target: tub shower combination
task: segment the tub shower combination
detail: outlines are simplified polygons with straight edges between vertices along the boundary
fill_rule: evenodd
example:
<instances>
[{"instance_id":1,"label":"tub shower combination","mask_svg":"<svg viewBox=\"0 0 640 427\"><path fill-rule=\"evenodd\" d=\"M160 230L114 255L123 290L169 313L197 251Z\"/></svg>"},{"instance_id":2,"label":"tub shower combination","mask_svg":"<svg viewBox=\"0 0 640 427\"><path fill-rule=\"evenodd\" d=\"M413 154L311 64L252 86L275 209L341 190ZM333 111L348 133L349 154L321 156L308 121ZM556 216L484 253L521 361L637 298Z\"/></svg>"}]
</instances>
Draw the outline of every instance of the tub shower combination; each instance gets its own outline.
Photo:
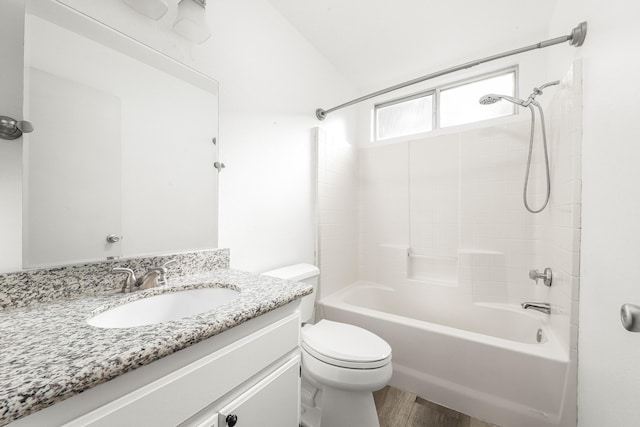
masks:
<instances>
[{"instance_id":1,"label":"tub shower combination","mask_svg":"<svg viewBox=\"0 0 640 427\"><path fill-rule=\"evenodd\" d=\"M474 280L464 282L457 280L463 254L458 248L458 258L433 257L416 254L410 249L388 245L386 250L405 251L406 264L390 266L378 260L377 271L395 271L397 280L384 274L381 283L357 282L320 300L319 313L325 318L362 327L381 337L390 344L393 352L393 375L391 384L428 400L504 427L545 427L570 425L572 399L571 363L566 343L559 339L551 323L552 306L547 299L553 283L553 272L548 268L541 272L531 270L528 277L537 282L536 295L544 295L541 300L520 300L518 305L512 298L496 303L474 297ZM535 127L533 106L538 108L542 119L542 108L534 99L543 91L537 87L527 101L491 93L480 100L483 104L505 100L530 109L531 113L528 158L522 195L525 207L531 213L540 213L548 206L551 187L544 123L541 119L546 175L544 202L534 208L529 205L527 190ZM466 258L485 257L484 265L499 265L498 269L506 270L509 266L503 253L470 251ZM541 88L560 83L553 82ZM501 281L505 290L509 286Z\"/></svg>"},{"instance_id":2,"label":"tub shower combination","mask_svg":"<svg viewBox=\"0 0 640 427\"><path fill-rule=\"evenodd\" d=\"M365 328L390 343L393 353L393 374L391 385L415 393L422 398L504 427L546 427L571 425L572 397L571 365L567 344L559 339L551 323L552 306L547 302L530 301L490 303L474 298L471 285L456 281L456 258L436 259L415 254L409 249L406 253L407 262L402 269L407 274L395 283L387 278L380 283L358 282L319 300L319 313L324 318ZM534 105L539 109L542 118L542 107L533 99L542 92L537 87L527 101L500 95L490 95L482 98L482 103L495 102L502 99L530 108L532 114L529 153L523 196L525 208L532 213L541 213L547 206L551 189L544 122L542 128L546 170L546 192L544 204L532 209L527 198L527 187L534 136ZM553 284L552 272L548 268L541 272L530 270L529 278L549 287ZM488 253L483 256L502 257L502 268L506 267L504 255ZM385 270L386 266L378 264L378 271ZM438 282L438 276L447 278Z\"/></svg>"},{"instance_id":3,"label":"tub shower combination","mask_svg":"<svg viewBox=\"0 0 640 427\"><path fill-rule=\"evenodd\" d=\"M557 257L555 253L576 255L577 222L564 215L580 203L579 193L565 190L581 179L575 168L553 169L548 151L558 154L555 163L570 162L581 140L581 63L575 63L563 81L553 81L535 88L526 100L499 94L486 94L477 101L482 105L505 101L530 110L529 146L522 197L527 212L538 215L551 205L553 211L524 219L513 211L511 180L499 172L511 173L513 155L526 155L512 135L525 137L518 126L496 126L501 152L481 152L479 147L493 147L486 131L473 134L479 139L471 140L467 133L447 139L416 140L360 151L360 185L368 185L360 194L359 226L365 228L358 257L360 276L375 281L359 281L318 300L318 317L363 327L390 343L393 353L393 376L390 384L434 402L504 427L543 427L576 426L576 398L577 324L571 306L578 285L577 257ZM568 35L449 68L363 96L329 109L317 108L316 117L321 120L334 111L415 84L501 58L566 42L578 48L586 38L587 24L583 21ZM408 230L410 247L412 235L411 217L414 213L435 230L442 224L449 226L440 233L455 240L457 248L446 242L439 252L427 242L421 254L383 240L400 230ZM544 200L535 206L530 203L529 182L538 110L541 144L544 155ZM559 95L552 105L553 141L549 149L542 107L536 99L547 87L560 85ZM529 278L548 286L525 290L520 279L524 259L560 266L557 286L549 288L556 279L550 269L529 271ZM415 203L428 209L411 211L412 195L426 192L420 186L433 187L438 179L453 182L437 190L445 195L440 202L451 203L452 210L443 209L431 192ZM412 164L423 171L426 164L409 160L418 152L426 159L437 158L434 169L452 168L440 176L430 170L430 176L412 175ZM392 183L384 182L375 166L390 159L403 163L390 173ZM410 207L397 216L367 214L389 204ZM477 218L468 216L482 196L492 202L481 207ZM497 212L497 188L508 189L499 195L508 212ZM479 280L457 274L474 269L484 272ZM436 235L428 235L422 222L417 223L422 243ZM445 212L446 221L434 222L434 206ZM539 295L544 302L518 300L521 295ZM476 264L460 261L469 255L486 260ZM366 227L376 228L388 222L390 226L379 233ZM534 252L526 243L544 241ZM476 241L475 225L486 226ZM559 189L550 205L552 185ZM489 292L515 292L508 297ZM474 194L477 189L486 190L480 197ZM459 212L459 200L468 201L463 207ZM497 221L496 217L507 218L508 224ZM475 298L484 291L489 298ZM458 198L450 196L457 186ZM516 262L508 264L506 253ZM558 242L568 236L571 243ZM476 199L465 200L463 193ZM485 262L492 257L499 261Z\"/></svg>"}]
</instances>

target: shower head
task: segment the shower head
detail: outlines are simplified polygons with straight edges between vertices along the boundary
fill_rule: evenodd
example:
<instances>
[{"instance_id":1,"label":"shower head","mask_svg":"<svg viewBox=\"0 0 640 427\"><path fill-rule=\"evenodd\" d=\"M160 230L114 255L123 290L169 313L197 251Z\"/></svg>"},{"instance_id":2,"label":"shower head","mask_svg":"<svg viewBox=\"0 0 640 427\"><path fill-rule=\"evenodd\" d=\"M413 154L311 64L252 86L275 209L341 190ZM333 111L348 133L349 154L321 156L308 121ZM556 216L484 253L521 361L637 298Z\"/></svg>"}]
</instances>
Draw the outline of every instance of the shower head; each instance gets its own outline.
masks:
<instances>
[{"instance_id":1,"label":"shower head","mask_svg":"<svg viewBox=\"0 0 640 427\"><path fill-rule=\"evenodd\" d=\"M479 103L482 105L490 105L495 103L501 100L501 97L497 95L493 94L488 94L483 96L479 99Z\"/></svg>"},{"instance_id":2,"label":"shower head","mask_svg":"<svg viewBox=\"0 0 640 427\"><path fill-rule=\"evenodd\" d=\"M478 100L481 105L490 105L495 103L503 99L518 105L526 106L525 101L517 98L512 97L505 95L492 94L488 94L483 96Z\"/></svg>"}]
</instances>

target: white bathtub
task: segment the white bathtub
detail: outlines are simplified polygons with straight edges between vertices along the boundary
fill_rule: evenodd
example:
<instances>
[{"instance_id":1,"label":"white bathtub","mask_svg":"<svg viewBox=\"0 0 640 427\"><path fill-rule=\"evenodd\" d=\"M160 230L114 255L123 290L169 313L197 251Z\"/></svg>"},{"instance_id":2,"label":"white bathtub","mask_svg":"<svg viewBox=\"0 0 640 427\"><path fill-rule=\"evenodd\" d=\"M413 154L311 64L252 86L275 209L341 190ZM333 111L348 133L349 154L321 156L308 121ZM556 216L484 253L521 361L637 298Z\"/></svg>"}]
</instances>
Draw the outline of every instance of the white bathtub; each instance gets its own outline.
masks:
<instances>
[{"instance_id":1,"label":"white bathtub","mask_svg":"<svg viewBox=\"0 0 640 427\"><path fill-rule=\"evenodd\" d=\"M503 427L536 427L561 425L566 392L569 360L566 350L562 349L549 327L546 315L506 304L473 304L470 297L451 298L451 290L428 286L406 286L394 288L365 283L357 283L321 300L318 305L320 317L361 326L381 336L392 346L394 372L391 384L399 388L413 392L426 399Z\"/></svg>"}]
</instances>

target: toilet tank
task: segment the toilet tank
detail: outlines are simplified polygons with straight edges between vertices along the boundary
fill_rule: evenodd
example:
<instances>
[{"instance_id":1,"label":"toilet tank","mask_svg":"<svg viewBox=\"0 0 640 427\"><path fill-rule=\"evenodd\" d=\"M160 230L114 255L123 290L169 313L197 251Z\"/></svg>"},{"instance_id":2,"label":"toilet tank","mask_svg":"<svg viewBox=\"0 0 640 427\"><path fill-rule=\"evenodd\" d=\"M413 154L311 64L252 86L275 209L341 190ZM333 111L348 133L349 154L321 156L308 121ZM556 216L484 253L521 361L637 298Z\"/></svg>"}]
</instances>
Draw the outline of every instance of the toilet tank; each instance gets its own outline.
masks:
<instances>
[{"instance_id":1,"label":"toilet tank","mask_svg":"<svg viewBox=\"0 0 640 427\"><path fill-rule=\"evenodd\" d=\"M314 304L320 270L316 266L309 264L301 263L261 273L264 275L292 281L308 283L313 286L313 293L302 298L300 304L299 310L301 315L301 320L303 323L311 320L313 313Z\"/></svg>"}]
</instances>

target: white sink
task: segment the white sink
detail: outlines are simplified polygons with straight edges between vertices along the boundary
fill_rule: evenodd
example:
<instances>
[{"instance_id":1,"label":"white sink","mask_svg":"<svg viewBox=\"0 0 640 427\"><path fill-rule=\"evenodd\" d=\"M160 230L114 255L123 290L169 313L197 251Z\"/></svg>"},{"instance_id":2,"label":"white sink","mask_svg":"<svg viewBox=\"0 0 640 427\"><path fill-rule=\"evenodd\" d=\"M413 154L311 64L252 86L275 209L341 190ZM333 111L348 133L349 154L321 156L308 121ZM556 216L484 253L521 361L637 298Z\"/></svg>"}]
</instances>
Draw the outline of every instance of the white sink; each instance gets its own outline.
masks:
<instances>
[{"instance_id":1,"label":"white sink","mask_svg":"<svg viewBox=\"0 0 640 427\"><path fill-rule=\"evenodd\" d=\"M236 290L224 288L201 288L161 294L133 301L113 308L96 315L86 321L90 325L103 328L126 328L159 323L191 316L210 311L238 297L240 293Z\"/></svg>"}]
</instances>

